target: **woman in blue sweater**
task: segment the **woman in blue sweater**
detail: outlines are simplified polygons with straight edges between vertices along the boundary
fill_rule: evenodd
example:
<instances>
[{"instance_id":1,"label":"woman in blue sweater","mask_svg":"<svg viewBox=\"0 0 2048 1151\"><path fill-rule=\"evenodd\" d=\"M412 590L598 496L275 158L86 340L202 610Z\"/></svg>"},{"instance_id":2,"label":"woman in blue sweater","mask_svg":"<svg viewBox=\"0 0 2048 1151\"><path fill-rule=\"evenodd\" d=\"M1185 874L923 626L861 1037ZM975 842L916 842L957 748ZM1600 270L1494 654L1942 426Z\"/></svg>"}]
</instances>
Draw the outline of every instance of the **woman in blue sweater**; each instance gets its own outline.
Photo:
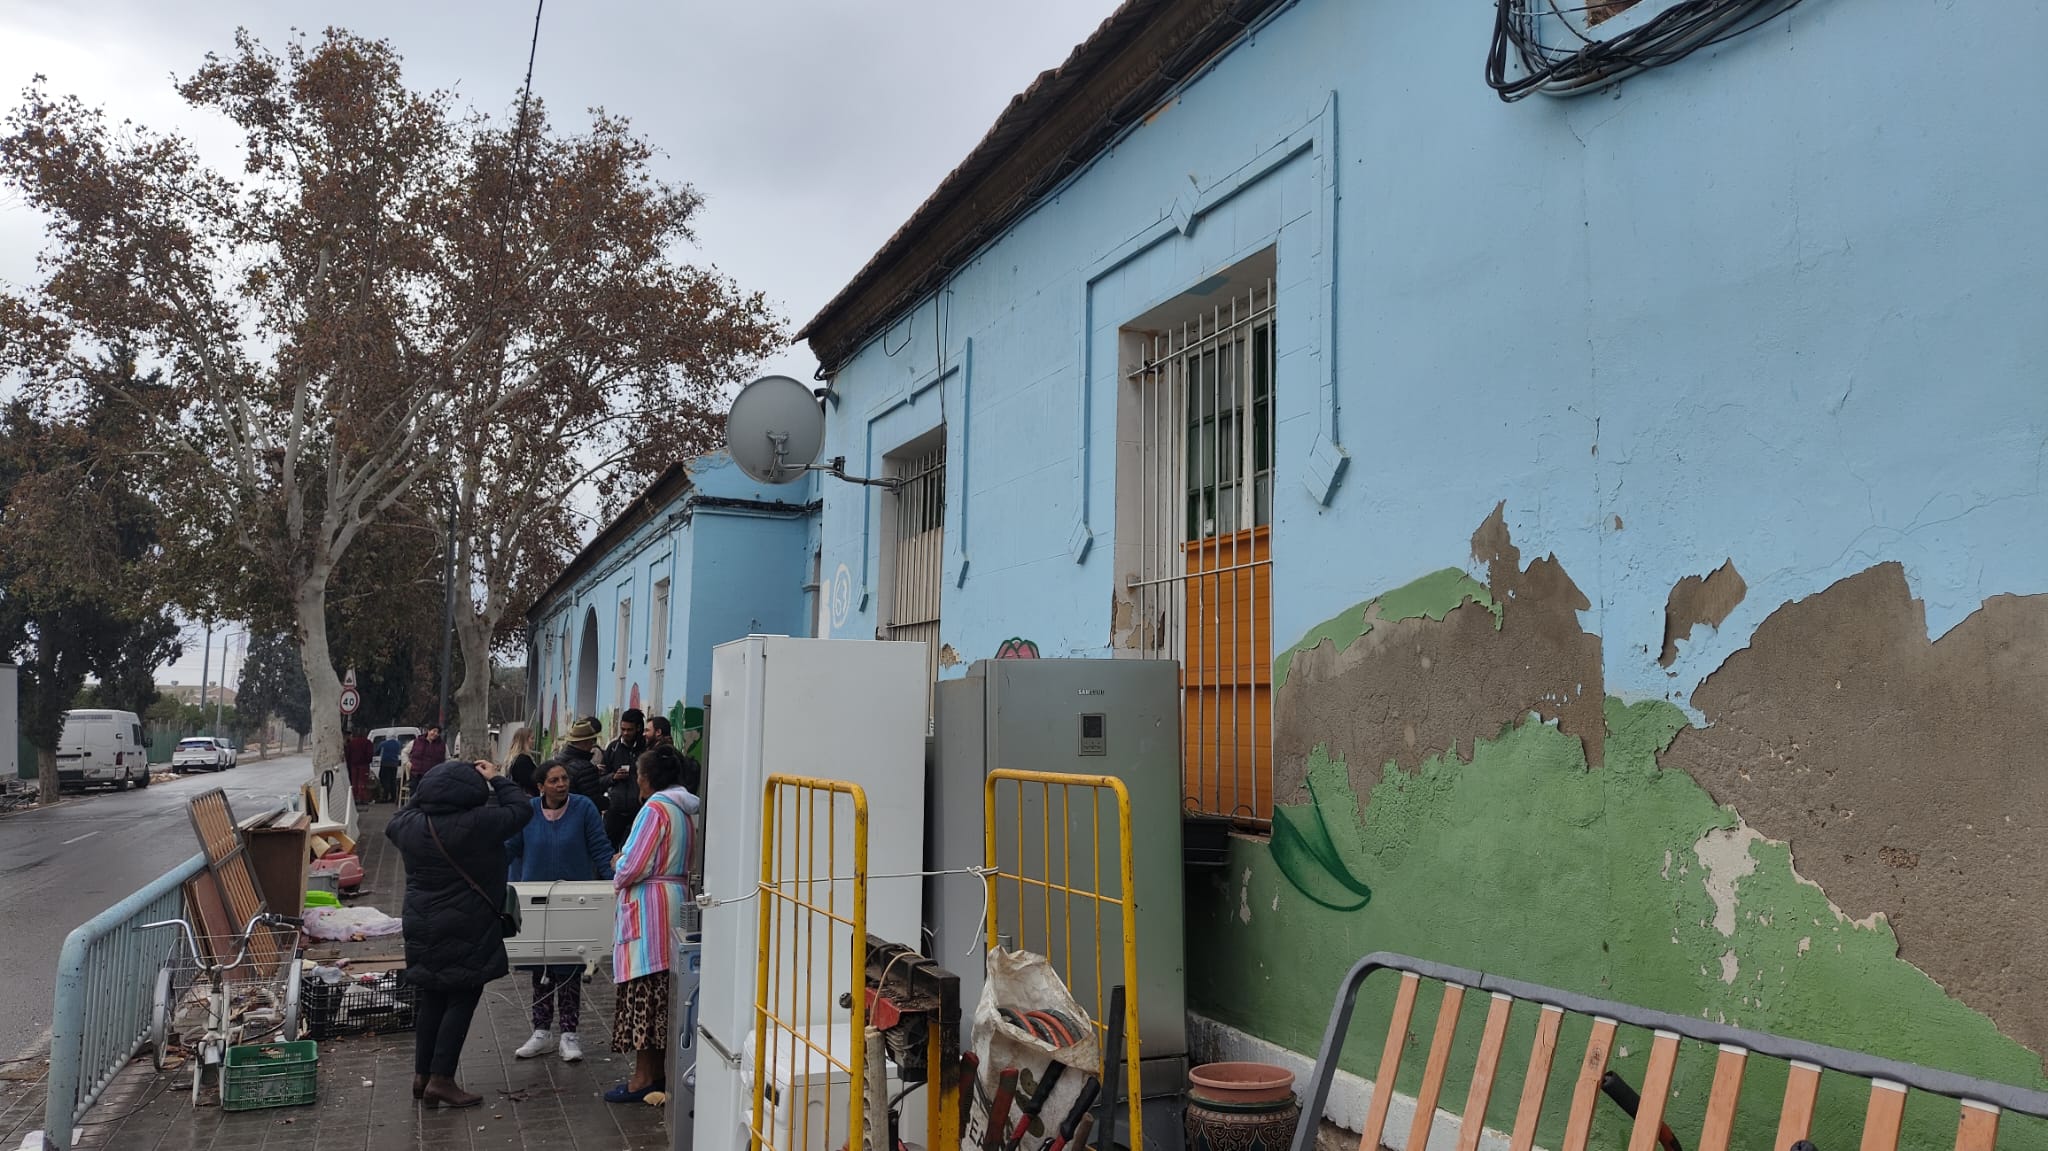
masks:
<instances>
[{"instance_id":1,"label":"woman in blue sweater","mask_svg":"<svg viewBox=\"0 0 2048 1151\"><path fill-rule=\"evenodd\" d=\"M608 880L613 874L611 845L597 807L586 797L571 793L569 767L559 762L546 765L540 783L541 795L531 800L535 816L507 844L510 881L521 882ZM531 967L533 982L532 1020L536 1031L514 1054L525 1060L558 1050L566 1063L582 1060L579 1035L581 966Z\"/></svg>"}]
</instances>

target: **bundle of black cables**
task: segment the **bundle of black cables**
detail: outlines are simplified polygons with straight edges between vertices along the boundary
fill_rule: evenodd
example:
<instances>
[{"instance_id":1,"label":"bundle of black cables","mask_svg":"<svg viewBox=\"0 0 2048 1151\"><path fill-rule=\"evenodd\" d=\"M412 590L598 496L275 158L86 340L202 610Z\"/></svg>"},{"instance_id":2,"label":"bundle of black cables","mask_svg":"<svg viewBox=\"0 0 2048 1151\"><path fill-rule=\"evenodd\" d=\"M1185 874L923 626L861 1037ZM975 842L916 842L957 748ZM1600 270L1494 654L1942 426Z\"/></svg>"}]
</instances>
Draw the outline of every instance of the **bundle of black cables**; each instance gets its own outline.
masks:
<instances>
[{"instance_id":1,"label":"bundle of black cables","mask_svg":"<svg viewBox=\"0 0 2048 1151\"><path fill-rule=\"evenodd\" d=\"M1595 38L1569 15L1620 8L1614 0L1572 8L1561 7L1557 0L1496 0L1496 23L1486 65L1487 83L1508 103L1538 92L1561 97L1589 92L1640 71L1673 63L1700 49L1748 32L1796 6L1802 0L1676 0L1652 17L1608 39ZM1545 37L1545 29L1560 29L1572 39L1561 44ZM1517 58L1522 75L1508 77L1510 52ZM1650 5L1661 0L1641 0Z\"/></svg>"}]
</instances>

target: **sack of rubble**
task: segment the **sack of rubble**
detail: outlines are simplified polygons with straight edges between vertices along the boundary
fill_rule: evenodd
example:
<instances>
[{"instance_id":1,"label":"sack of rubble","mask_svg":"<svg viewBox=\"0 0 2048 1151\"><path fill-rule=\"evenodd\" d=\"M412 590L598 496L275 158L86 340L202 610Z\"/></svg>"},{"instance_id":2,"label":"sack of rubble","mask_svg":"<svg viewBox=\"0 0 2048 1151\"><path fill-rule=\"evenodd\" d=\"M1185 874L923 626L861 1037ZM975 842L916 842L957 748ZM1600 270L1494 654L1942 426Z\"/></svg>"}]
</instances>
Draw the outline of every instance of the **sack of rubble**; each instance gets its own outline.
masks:
<instances>
[{"instance_id":1,"label":"sack of rubble","mask_svg":"<svg viewBox=\"0 0 2048 1151\"><path fill-rule=\"evenodd\" d=\"M962 1151L976 1151L982 1147L1003 1069L1017 1069L1018 1082L1001 1137L1006 1140L1026 1114L1026 1105L1039 1090L1054 1062L1063 1067L1037 1115L1029 1119L1019 1147L1033 1151L1059 1128L1062 1120L1071 1114L1089 1082L1099 1080L1102 1056L1095 1025L1046 957L1027 952L996 949L987 954L987 976L974 1012L971 1047L979 1062L977 1081L962 1126Z\"/></svg>"}]
</instances>

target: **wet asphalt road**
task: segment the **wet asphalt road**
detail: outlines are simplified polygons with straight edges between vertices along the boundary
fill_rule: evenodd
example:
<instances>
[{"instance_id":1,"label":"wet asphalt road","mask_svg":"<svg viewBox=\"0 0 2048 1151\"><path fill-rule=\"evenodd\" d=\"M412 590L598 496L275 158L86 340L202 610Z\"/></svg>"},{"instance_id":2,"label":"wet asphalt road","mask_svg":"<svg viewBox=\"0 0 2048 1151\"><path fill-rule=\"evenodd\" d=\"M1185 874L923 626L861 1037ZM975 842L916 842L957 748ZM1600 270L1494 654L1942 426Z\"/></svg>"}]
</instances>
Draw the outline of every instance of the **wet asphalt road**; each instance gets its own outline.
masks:
<instances>
[{"instance_id":1,"label":"wet asphalt road","mask_svg":"<svg viewBox=\"0 0 2048 1151\"><path fill-rule=\"evenodd\" d=\"M310 757L298 755L245 761L237 768L223 773L190 775L124 793L92 792L56 806L0 816L0 972L5 978L5 992L0 994L0 1060L46 1045L52 1006L56 963L64 938L74 928L198 852L199 846L184 809L189 797L214 787L224 788L237 820L283 803L310 774Z\"/></svg>"}]
</instances>

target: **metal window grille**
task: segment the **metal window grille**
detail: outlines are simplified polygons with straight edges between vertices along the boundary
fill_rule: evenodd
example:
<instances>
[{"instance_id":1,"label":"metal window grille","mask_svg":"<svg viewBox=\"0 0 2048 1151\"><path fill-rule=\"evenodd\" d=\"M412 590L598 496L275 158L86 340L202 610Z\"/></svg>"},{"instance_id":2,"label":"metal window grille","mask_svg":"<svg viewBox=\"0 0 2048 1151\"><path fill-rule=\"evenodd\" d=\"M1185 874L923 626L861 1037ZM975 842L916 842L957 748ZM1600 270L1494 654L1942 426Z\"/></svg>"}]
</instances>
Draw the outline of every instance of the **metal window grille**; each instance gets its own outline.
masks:
<instances>
[{"instance_id":1,"label":"metal window grille","mask_svg":"<svg viewBox=\"0 0 2048 1151\"><path fill-rule=\"evenodd\" d=\"M1137 482L1142 485L1139 519L1139 566L1129 584L1137 619L1130 641L1142 656L1182 662L1185 797L1192 810L1263 821L1271 816L1271 527L1274 493L1275 292L1270 281L1171 331L1150 336L1142 365L1129 376L1140 390L1136 414Z\"/></svg>"},{"instance_id":2,"label":"metal window grille","mask_svg":"<svg viewBox=\"0 0 2048 1151\"><path fill-rule=\"evenodd\" d=\"M935 684L938 675L945 508L945 450L943 441L926 453L901 459L896 473L901 482L895 493L896 504L892 601L887 637L894 640L925 642L927 649L928 681Z\"/></svg>"}]
</instances>

